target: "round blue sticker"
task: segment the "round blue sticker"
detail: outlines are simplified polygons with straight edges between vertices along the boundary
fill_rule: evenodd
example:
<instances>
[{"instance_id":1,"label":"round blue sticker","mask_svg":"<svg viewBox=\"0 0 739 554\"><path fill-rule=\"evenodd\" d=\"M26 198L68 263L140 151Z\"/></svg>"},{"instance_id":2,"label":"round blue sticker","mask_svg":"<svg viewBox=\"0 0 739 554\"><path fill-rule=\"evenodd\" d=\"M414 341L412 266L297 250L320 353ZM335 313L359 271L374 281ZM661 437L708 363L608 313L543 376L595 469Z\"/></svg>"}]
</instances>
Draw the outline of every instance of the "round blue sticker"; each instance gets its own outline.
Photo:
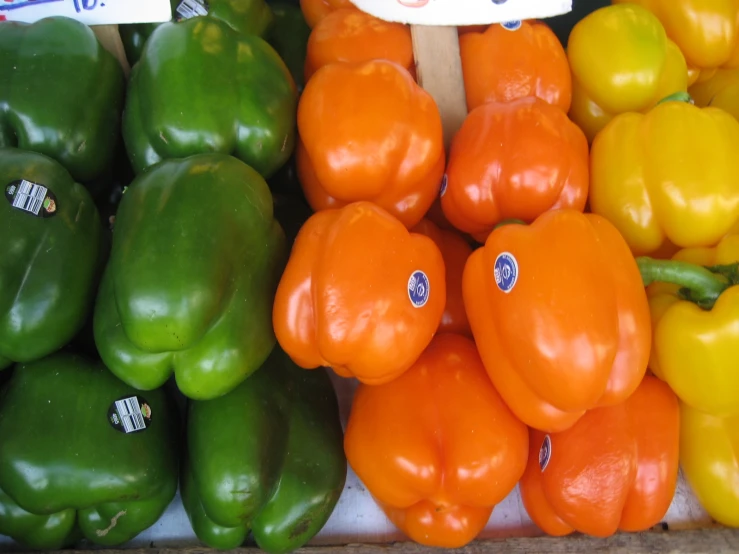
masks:
<instances>
[{"instance_id":1,"label":"round blue sticker","mask_svg":"<svg viewBox=\"0 0 739 554\"><path fill-rule=\"evenodd\" d=\"M546 435L540 448L539 456L539 460L540 470L543 472L548 465L551 458L552 448L551 439L549 435Z\"/></svg>"},{"instance_id":2,"label":"round blue sticker","mask_svg":"<svg viewBox=\"0 0 739 554\"><path fill-rule=\"evenodd\" d=\"M515 20L513 21L502 22L501 25L504 29L511 31L515 31L522 27L522 21L518 20Z\"/></svg>"},{"instance_id":3,"label":"round blue sticker","mask_svg":"<svg viewBox=\"0 0 739 554\"><path fill-rule=\"evenodd\" d=\"M509 293L514 287L517 281L518 275L518 265L516 259L511 253L503 252L498 255L494 264L494 274L496 283L499 289L505 293Z\"/></svg>"},{"instance_id":4,"label":"round blue sticker","mask_svg":"<svg viewBox=\"0 0 739 554\"><path fill-rule=\"evenodd\" d=\"M448 183L448 179L447 174L444 174L441 183L440 191L440 195L442 198L445 194L447 190Z\"/></svg>"},{"instance_id":5,"label":"round blue sticker","mask_svg":"<svg viewBox=\"0 0 739 554\"><path fill-rule=\"evenodd\" d=\"M411 274L408 283L408 292L409 298L414 307L419 308L423 307L428 302L430 291L430 284L427 276L423 271L417 270Z\"/></svg>"}]
</instances>

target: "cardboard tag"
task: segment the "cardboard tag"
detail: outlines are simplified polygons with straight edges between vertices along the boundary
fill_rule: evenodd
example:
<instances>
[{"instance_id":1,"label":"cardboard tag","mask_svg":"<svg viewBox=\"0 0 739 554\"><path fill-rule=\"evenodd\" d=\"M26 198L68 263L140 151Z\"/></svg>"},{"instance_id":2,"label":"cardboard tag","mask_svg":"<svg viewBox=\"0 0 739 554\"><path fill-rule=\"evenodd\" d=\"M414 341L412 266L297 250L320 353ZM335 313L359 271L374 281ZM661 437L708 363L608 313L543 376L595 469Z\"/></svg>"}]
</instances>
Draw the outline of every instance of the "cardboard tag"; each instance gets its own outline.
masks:
<instances>
[{"instance_id":1,"label":"cardboard tag","mask_svg":"<svg viewBox=\"0 0 739 554\"><path fill-rule=\"evenodd\" d=\"M31 23L50 16L66 16L80 21L88 25L127 24L131 23L162 22L170 21L172 17L171 5L169 0L0 0L0 20L17 21Z\"/></svg>"},{"instance_id":2,"label":"cardboard tag","mask_svg":"<svg viewBox=\"0 0 739 554\"><path fill-rule=\"evenodd\" d=\"M386 21L420 25L447 26L481 25L533 19L541 19L567 13L572 10L572 0L349 0L363 11Z\"/></svg>"}]
</instances>

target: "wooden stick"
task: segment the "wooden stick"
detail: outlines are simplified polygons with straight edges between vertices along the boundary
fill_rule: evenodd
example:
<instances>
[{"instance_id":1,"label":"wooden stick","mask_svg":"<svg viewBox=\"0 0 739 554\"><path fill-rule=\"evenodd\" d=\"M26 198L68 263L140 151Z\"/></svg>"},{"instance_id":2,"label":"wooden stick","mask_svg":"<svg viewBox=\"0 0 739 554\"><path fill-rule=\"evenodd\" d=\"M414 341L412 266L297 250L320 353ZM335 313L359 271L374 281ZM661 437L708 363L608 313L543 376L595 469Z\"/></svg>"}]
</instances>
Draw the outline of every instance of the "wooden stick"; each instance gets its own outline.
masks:
<instances>
[{"instance_id":1,"label":"wooden stick","mask_svg":"<svg viewBox=\"0 0 739 554\"><path fill-rule=\"evenodd\" d=\"M448 152L452 139L461 126L467 114L467 108L457 28L450 26L430 26L412 25L411 28L418 80L420 85L429 92L436 102L441 114L444 132L444 142Z\"/></svg>"},{"instance_id":2,"label":"wooden stick","mask_svg":"<svg viewBox=\"0 0 739 554\"><path fill-rule=\"evenodd\" d=\"M127 79L130 72L130 66L128 62L123 44L119 32L118 25L96 25L91 26L101 44L118 59L125 75Z\"/></svg>"}]
</instances>

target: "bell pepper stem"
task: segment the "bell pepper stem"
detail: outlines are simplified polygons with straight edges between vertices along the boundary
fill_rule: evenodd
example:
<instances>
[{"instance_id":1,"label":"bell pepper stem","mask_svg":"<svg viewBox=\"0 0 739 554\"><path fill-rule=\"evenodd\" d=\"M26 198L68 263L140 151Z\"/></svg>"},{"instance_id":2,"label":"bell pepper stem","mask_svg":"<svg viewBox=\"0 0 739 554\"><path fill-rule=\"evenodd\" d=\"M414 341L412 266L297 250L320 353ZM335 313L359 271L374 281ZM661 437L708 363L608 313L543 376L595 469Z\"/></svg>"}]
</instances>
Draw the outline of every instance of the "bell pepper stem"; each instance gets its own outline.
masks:
<instances>
[{"instance_id":1,"label":"bell pepper stem","mask_svg":"<svg viewBox=\"0 0 739 554\"><path fill-rule=\"evenodd\" d=\"M707 269L713 273L720 275L724 277L729 281L731 285L735 285L739 284L739 264L735 263L734 264L716 265L707 267Z\"/></svg>"},{"instance_id":2,"label":"bell pepper stem","mask_svg":"<svg viewBox=\"0 0 739 554\"><path fill-rule=\"evenodd\" d=\"M674 101L687 103L694 104L694 101L688 92L678 92L669 95L658 102L658 104L662 104L662 103Z\"/></svg>"},{"instance_id":3,"label":"bell pepper stem","mask_svg":"<svg viewBox=\"0 0 739 554\"><path fill-rule=\"evenodd\" d=\"M702 307L709 309L713 306L720 295L730 284L721 274L717 274L704 267L685 262L670 260L658 260L648 257L637 257L636 261L645 286L657 281L675 284L682 287L681 294L688 300L692 301Z\"/></svg>"},{"instance_id":4,"label":"bell pepper stem","mask_svg":"<svg viewBox=\"0 0 739 554\"><path fill-rule=\"evenodd\" d=\"M509 218L501 221L493 227L495 228L493 229L497 229L503 226L514 224L522 225L526 225L528 224L524 221L520 219L513 218Z\"/></svg>"}]
</instances>

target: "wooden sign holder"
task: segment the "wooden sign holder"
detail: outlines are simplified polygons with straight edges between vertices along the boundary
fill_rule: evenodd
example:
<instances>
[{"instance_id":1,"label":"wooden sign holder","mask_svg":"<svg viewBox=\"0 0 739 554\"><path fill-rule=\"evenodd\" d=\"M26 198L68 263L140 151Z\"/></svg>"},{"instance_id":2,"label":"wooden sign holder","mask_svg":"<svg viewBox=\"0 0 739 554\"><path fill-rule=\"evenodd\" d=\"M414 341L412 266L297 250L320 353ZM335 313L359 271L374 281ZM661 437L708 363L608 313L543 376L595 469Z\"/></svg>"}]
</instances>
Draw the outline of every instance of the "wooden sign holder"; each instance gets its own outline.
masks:
<instances>
[{"instance_id":1,"label":"wooden sign holder","mask_svg":"<svg viewBox=\"0 0 739 554\"><path fill-rule=\"evenodd\" d=\"M453 137L461 126L468 112L463 77L458 34L457 28L448 26L432 26L412 25L411 29L416 67L419 84L434 97L441 115L444 133L444 142L447 153Z\"/></svg>"},{"instance_id":2,"label":"wooden sign holder","mask_svg":"<svg viewBox=\"0 0 739 554\"><path fill-rule=\"evenodd\" d=\"M131 69L127 58L122 40L119 31L118 25L97 25L91 27L102 45L118 59L125 75L127 79Z\"/></svg>"}]
</instances>

